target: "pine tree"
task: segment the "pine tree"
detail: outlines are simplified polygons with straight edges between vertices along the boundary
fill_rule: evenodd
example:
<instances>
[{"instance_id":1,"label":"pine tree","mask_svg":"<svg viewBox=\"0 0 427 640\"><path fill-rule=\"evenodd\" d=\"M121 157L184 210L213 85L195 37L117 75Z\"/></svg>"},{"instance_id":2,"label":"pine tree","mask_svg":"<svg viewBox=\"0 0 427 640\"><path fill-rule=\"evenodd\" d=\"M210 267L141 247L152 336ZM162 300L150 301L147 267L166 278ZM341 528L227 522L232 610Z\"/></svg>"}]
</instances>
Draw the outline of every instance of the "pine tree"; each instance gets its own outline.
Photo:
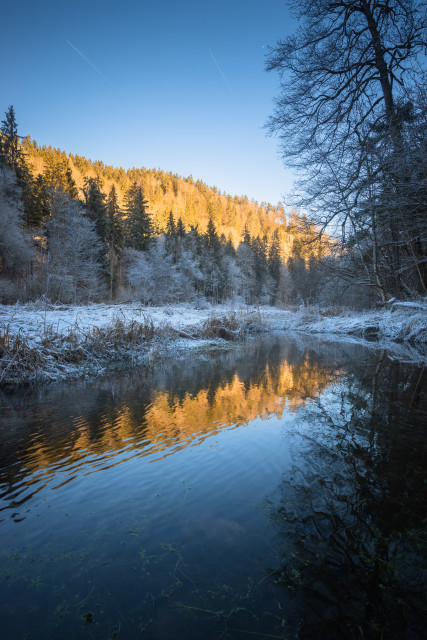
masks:
<instances>
[{"instance_id":1,"label":"pine tree","mask_svg":"<svg viewBox=\"0 0 427 640\"><path fill-rule=\"evenodd\" d=\"M25 221L27 226L37 228L46 220L47 220L50 214L49 207L49 188L45 180L43 175L39 173L32 183L32 200L31 205L26 212L26 217Z\"/></svg>"},{"instance_id":2,"label":"pine tree","mask_svg":"<svg viewBox=\"0 0 427 640\"><path fill-rule=\"evenodd\" d=\"M178 243L181 239L178 237L175 223L172 211L170 211L168 219L166 226L165 241L165 251L167 255L171 255L174 263L177 261L178 255Z\"/></svg>"},{"instance_id":3,"label":"pine tree","mask_svg":"<svg viewBox=\"0 0 427 640\"><path fill-rule=\"evenodd\" d=\"M88 217L95 223L95 228L101 242L105 244L107 235L107 211L105 202L106 196L102 189L102 183L100 177L92 178L85 177L84 182L84 186L83 190L85 202L85 206Z\"/></svg>"},{"instance_id":4,"label":"pine tree","mask_svg":"<svg viewBox=\"0 0 427 640\"><path fill-rule=\"evenodd\" d=\"M251 236L248 229L248 225L246 223L244 229L243 233L243 237L242 240L243 244L250 246L251 244Z\"/></svg>"},{"instance_id":5,"label":"pine tree","mask_svg":"<svg viewBox=\"0 0 427 640\"><path fill-rule=\"evenodd\" d=\"M115 186L113 185L108 195L106 204L107 220L107 232L106 239L109 246L111 246L116 254L121 254L123 247L122 213L119 205Z\"/></svg>"},{"instance_id":6,"label":"pine tree","mask_svg":"<svg viewBox=\"0 0 427 640\"><path fill-rule=\"evenodd\" d=\"M147 209L148 201L145 199L141 189L135 181L130 188L126 196L126 206L125 211L127 216L126 221L126 229L127 245L135 249L144 251L148 249L151 241L154 235L154 230L152 221Z\"/></svg>"},{"instance_id":7,"label":"pine tree","mask_svg":"<svg viewBox=\"0 0 427 640\"><path fill-rule=\"evenodd\" d=\"M268 274L267 244L267 239L265 235L263 239L257 237L252 240L251 245L254 255L254 268L256 280L255 285L255 295L259 302L264 295L266 287L265 287Z\"/></svg>"},{"instance_id":8,"label":"pine tree","mask_svg":"<svg viewBox=\"0 0 427 640\"><path fill-rule=\"evenodd\" d=\"M23 154L20 147L17 126L14 109L12 105L11 105L5 115L5 120L2 120L1 132L2 144L1 148L3 161L16 173L18 168L23 160Z\"/></svg>"},{"instance_id":9,"label":"pine tree","mask_svg":"<svg viewBox=\"0 0 427 640\"><path fill-rule=\"evenodd\" d=\"M205 240L206 248L216 254L219 252L220 247L220 243L218 235L216 229L215 224L210 216L208 223L207 230L205 234Z\"/></svg>"},{"instance_id":10,"label":"pine tree","mask_svg":"<svg viewBox=\"0 0 427 640\"><path fill-rule=\"evenodd\" d=\"M106 239L108 250L109 274L110 296L112 299L118 284L118 269L123 249L124 239L122 223L122 213L119 205L115 186L113 185L108 195L106 206L107 220L107 230Z\"/></svg>"},{"instance_id":11,"label":"pine tree","mask_svg":"<svg viewBox=\"0 0 427 640\"><path fill-rule=\"evenodd\" d=\"M8 166L15 173L18 188L21 189L24 208L24 221L27 226L31 225L33 220L37 216L34 210L33 178L25 160L25 156L20 143L14 109L11 105L5 115L5 120L3 120L0 128L1 134L0 159L0 165Z\"/></svg>"},{"instance_id":12,"label":"pine tree","mask_svg":"<svg viewBox=\"0 0 427 640\"><path fill-rule=\"evenodd\" d=\"M280 252L280 245L279 238L277 230L274 230L273 236L268 255L268 269L271 276L275 279L276 283L278 282L280 273L280 269L282 264Z\"/></svg>"},{"instance_id":13,"label":"pine tree","mask_svg":"<svg viewBox=\"0 0 427 640\"><path fill-rule=\"evenodd\" d=\"M169 215L166 227L166 235L172 238L176 235L176 227L172 211L172 209L169 214Z\"/></svg>"},{"instance_id":14,"label":"pine tree","mask_svg":"<svg viewBox=\"0 0 427 640\"><path fill-rule=\"evenodd\" d=\"M177 222L176 229L176 230L178 237L182 238L181 239L185 238L186 234L185 227L184 225L181 217L180 216Z\"/></svg>"},{"instance_id":15,"label":"pine tree","mask_svg":"<svg viewBox=\"0 0 427 640\"><path fill-rule=\"evenodd\" d=\"M72 176L71 168L68 166L65 173L65 190L71 199L76 200L78 199L78 190L75 182Z\"/></svg>"},{"instance_id":16,"label":"pine tree","mask_svg":"<svg viewBox=\"0 0 427 640\"><path fill-rule=\"evenodd\" d=\"M107 209L105 201L106 196L102 189L102 182L99 177L93 178L84 178L84 186L83 191L85 202L85 208L87 217L94 223L94 227L100 242L99 247L100 249L98 259L106 277L108 278L108 267L107 263L108 259L107 232Z\"/></svg>"}]
</instances>

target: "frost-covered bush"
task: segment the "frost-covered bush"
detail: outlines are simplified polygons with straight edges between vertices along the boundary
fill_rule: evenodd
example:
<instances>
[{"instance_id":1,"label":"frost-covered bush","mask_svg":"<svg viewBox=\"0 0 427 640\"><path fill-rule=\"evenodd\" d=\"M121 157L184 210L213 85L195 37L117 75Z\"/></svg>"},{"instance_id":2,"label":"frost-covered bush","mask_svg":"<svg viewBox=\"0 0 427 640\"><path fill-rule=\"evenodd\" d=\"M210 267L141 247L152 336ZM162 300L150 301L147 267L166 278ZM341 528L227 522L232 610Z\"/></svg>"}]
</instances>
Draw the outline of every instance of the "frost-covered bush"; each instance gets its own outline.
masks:
<instances>
[{"instance_id":1,"label":"frost-covered bush","mask_svg":"<svg viewBox=\"0 0 427 640\"><path fill-rule=\"evenodd\" d=\"M173 256L165 253L162 238L153 242L149 250L144 252L131 249L126 250L124 261L127 274L127 281L131 287L132 297L148 305L156 305L188 301L195 299L199 283L203 283L203 276L197 263L188 251L183 251L177 261L173 262Z\"/></svg>"}]
</instances>

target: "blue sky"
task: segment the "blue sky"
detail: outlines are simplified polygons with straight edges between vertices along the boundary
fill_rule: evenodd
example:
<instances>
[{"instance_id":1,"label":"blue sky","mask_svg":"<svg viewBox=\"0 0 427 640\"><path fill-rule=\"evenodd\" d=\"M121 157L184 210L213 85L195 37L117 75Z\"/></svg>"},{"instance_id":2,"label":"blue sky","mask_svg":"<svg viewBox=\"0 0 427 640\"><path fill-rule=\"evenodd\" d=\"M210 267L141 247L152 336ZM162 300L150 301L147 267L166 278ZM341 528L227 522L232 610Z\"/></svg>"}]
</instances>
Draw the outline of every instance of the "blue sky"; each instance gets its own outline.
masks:
<instances>
[{"instance_id":1,"label":"blue sky","mask_svg":"<svg viewBox=\"0 0 427 640\"><path fill-rule=\"evenodd\" d=\"M1 115L12 103L15 108L20 135L30 135L39 143L53 146L116 166L158 168L185 176L192 175L229 193L277 203L291 187L292 175L283 165L278 153L277 139L266 137L263 126L273 107L273 98L278 90L278 76L263 71L267 49L294 29L284 0L220 0L214 3L166 0L162 2L58 0L54 2L30 2L25 0L3 6L0 49L3 62L0 97Z\"/></svg>"}]
</instances>

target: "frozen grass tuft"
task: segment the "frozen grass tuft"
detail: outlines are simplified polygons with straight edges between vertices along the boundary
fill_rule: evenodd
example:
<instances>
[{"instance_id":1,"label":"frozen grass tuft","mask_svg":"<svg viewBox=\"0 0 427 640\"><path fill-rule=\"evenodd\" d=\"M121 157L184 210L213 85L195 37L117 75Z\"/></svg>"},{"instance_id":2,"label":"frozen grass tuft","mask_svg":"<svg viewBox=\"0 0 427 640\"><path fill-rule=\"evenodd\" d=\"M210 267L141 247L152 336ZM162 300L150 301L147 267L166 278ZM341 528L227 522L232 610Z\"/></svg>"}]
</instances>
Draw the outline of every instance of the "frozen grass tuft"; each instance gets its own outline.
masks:
<instances>
[{"instance_id":1,"label":"frozen grass tuft","mask_svg":"<svg viewBox=\"0 0 427 640\"><path fill-rule=\"evenodd\" d=\"M301 333L325 334L363 340L400 343L418 351L423 358L427 355L427 312L422 305L399 304L392 308L356 313L342 307L322 308L312 305L284 310L270 307L255 307L221 305L201 310L187 304L148 308L133 304L113 305L98 304L82 306L47 306L44 301L38 305L0 305L0 384L18 383L33 380L56 380L85 373L96 374L108 366L121 366L125 363L147 361L169 349L168 345L178 338L186 338L186 344L180 343L179 349L191 349L200 339L237 341L251 335L269 331L293 331Z\"/></svg>"},{"instance_id":2,"label":"frozen grass tuft","mask_svg":"<svg viewBox=\"0 0 427 640\"><path fill-rule=\"evenodd\" d=\"M0 328L0 384L22 383L39 379L58 379L73 372L78 367L83 365L101 368L101 364L111 360L135 358L140 355L146 345L163 333L161 329L156 330L150 318L144 316L142 323L135 320L128 322L117 317L112 324L100 328L95 326L80 329L77 324L65 334L56 333L52 324L44 327L40 340L35 344L19 330L16 334L11 333L9 325Z\"/></svg>"},{"instance_id":3,"label":"frozen grass tuft","mask_svg":"<svg viewBox=\"0 0 427 640\"><path fill-rule=\"evenodd\" d=\"M215 339L236 340L241 338L250 334L259 333L265 330L260 312L251 310L242 310L237 312L232 310L226 315L217 316L213 314L207 319L202 328L201 337L211 339Z\"/></svg>"}]
</instances>

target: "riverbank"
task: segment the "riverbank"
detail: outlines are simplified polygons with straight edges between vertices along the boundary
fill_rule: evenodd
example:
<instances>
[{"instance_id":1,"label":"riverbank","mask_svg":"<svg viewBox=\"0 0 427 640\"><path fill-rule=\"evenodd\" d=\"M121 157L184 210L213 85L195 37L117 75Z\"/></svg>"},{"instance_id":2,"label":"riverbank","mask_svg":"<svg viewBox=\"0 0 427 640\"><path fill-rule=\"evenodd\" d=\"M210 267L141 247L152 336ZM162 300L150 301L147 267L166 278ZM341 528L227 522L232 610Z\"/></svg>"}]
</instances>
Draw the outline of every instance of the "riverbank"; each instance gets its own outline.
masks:
<instances>
[{"instance_id":1,"label":"riverbank","mask_svg":"<svg viewBox=\"0 0 427 640\"><path fill-rule=\"evenodd\" d=\"M284 310L273 307L254 307L243 305L217 305L201 304L197 307L188 304L158 307L145 307L135 303L119 305L93 304L79 307L38 303L0 306L0 385L11 385L36 381L53 381L84 375L96 375L108 369L134 364L152 366L154 362L172 352L176 355L191 349L199 349L222 344L226 341L237 340L262 332L280 331L316 334L343 339L377 341L385 345L404 345L409 357L423 359L427 358L427 305L397 303L389 309L357 313L344 309L323 309L305 307Z\"/></svg>"}]
</instances>

